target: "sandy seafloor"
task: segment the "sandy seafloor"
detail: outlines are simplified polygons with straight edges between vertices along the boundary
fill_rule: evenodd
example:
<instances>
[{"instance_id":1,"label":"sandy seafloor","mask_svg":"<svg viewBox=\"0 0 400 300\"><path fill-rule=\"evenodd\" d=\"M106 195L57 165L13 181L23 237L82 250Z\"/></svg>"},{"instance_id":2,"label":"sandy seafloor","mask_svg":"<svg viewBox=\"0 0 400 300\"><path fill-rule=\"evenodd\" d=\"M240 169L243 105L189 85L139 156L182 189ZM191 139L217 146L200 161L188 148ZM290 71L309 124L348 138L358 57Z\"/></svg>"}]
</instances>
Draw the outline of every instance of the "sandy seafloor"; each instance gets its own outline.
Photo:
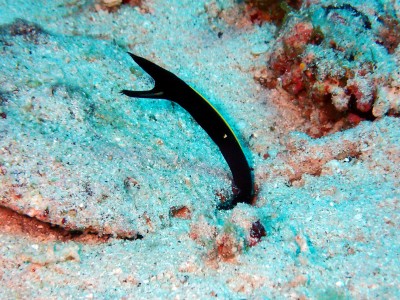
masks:
<instances>
[{"instance_id":1,"label":"sandy seafloor","mask_svg":"<svg viewBox=\"0 0 400 300\"><path fill-rule=\"evenodd\" d=\"M0 299L7 299L384 299L400 299L400 207L400 119L384 115L372 122L364 121L356 127L315 139L299 131L289 112L276 105L276 99L284 97L279 90L267 90L254 80L254 71L265 66L278 29L272 24L234 26L218 15L218 11L237 5L232 1L150 0L141 9L124 5L112 13L95 9L92 1L12 1L0 0L0 93L1 99L0 138L0 200L2 205L0 227ZM131 99L119 94L120 89L150 89L153 81L127 56L126 51L131 51L169 69L205 95L226 118L244 146L260 191L254 206L240 204L231 211L216 211L216 205L222 198L231 196L231 174L218 149L184 109L163 100ZM266 234L254 247L248 247L251 224L258 220L265 226ZM180 217L170 213L171 207L185 207L189 210ZM301 179L289 185L290 174L300 172ZM393 1L385 4L398 8L400 3ZM392 55L398 61L399 49Z\"/></svg>"}]
</instances>

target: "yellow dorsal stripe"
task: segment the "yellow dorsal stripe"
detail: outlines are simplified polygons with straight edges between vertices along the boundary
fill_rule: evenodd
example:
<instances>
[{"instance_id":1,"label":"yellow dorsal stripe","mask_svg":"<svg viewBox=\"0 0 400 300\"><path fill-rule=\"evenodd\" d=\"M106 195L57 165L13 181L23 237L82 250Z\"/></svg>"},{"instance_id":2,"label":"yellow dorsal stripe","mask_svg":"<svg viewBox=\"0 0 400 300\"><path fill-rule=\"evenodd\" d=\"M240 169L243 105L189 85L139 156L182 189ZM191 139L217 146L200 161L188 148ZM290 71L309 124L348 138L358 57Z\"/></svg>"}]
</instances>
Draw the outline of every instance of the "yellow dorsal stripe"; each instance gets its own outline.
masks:
<instances>
[{"instance_id":1,"label":"yellow dorsal stripe","mask_svg":"<svg viewBox=\"0 0 400 300\"><path fill-rule=\"evenodd\" d=\"M234 137L236 141L240 147L243 152L243 149L237 137L234 132L230 126L224 118L212 104L203 96L195 89L192 86L191 89L197 93L207 104L208 102L208 104L219 116L227 126L229 129L231 133Z\"/></svg>"}]
</instances>

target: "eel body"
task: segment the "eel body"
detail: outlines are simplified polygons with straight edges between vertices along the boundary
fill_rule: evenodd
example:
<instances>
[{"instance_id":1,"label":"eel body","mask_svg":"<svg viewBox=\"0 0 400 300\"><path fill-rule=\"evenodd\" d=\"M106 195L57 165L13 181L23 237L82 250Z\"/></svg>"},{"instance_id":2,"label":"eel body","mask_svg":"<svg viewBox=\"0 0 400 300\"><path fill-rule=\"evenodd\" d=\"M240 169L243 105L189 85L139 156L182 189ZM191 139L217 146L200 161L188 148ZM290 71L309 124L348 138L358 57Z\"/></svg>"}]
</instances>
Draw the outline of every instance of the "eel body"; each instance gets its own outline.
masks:
<instances>
[{"instance_id":1,"label":"eel body","mask_svg":"<svg viewBox=\"0 0 400 300\"><path fill-rule=\"evenodd\" d=\"M207 133L219 148L222 154L229 166L233 176L233 180L235 185L239 191L233 198L218 205L218 209L230 209L240 202L251 204L253 196L253 180L250 168L241 146L232 129L218 111L199 93L174 74L143 58L128 52L128 53L136 63L154 79L155 85L153 89L146 91L138 91L122 90L121 93L129 97L159 99L166 99L175 102L188 111L195 120Z\"/></svg>"}]
</instances>

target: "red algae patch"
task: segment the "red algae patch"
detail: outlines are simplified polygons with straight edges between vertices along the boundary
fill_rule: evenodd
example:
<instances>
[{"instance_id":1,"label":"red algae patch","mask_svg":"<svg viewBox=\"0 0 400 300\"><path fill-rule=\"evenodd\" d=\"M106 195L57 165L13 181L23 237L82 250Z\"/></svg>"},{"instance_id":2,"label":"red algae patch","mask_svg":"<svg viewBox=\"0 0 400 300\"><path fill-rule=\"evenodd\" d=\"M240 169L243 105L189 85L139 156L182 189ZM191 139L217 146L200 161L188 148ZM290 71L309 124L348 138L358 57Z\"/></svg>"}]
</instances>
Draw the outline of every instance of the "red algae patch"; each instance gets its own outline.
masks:
<instances>
[{"instance_id":1,"label":"red algae patch","mask_svg":"<svg viewBox=\"0 0 400 300\"><path fill-rule=\"evenodd\" d=\"M175 207L175 206L170 208L170 215L175 218L188 220L191 219L192 215L192 213L190 209L186 206L181 206Z\"/></svg>"},{"instance_id":2,"label":"red algae patch","mask_svg":"<svg viewBox=\"0 0 400 300\"><path fill-rule=\"evenodd\" d=\"M272 22L278 25L281 25L288 12L292 10L299 10L301 6L303 1L301 0L246 0L246 10L248 15L250 19L253 23Z\"/></svg>"}]
</instances>

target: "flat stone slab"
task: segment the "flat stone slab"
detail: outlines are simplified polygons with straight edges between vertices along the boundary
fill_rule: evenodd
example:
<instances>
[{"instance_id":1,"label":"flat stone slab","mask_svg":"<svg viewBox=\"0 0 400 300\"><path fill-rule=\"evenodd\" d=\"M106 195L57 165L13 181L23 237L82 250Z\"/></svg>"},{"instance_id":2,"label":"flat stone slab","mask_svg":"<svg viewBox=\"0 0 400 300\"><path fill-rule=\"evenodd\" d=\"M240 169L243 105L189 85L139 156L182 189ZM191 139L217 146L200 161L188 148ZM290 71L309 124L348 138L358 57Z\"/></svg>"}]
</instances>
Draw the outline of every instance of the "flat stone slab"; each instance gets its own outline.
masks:
<instances>
[{"instance_id":1,"label":"flat stone slab","mask_svg":"<svg viewBox=\"0 0 400 300\"><path fill-rule=\"evenodd\" d=\"M230 187L229 171L215 145L185 111L167 101L132 99L119 94L122 88L151 89L151 81L122 49L109 43L87 38L53 35L36 25L19 19L11 24L2 26L0 32L2 62L0 78L1 87L0 150L0 204L26 215L73 230L81 230L127 237L142 235L168 224L170 207L183 205L200 212L205 209L212 210L216 203L215 190Z\"/></svg>"}]
</instances>

